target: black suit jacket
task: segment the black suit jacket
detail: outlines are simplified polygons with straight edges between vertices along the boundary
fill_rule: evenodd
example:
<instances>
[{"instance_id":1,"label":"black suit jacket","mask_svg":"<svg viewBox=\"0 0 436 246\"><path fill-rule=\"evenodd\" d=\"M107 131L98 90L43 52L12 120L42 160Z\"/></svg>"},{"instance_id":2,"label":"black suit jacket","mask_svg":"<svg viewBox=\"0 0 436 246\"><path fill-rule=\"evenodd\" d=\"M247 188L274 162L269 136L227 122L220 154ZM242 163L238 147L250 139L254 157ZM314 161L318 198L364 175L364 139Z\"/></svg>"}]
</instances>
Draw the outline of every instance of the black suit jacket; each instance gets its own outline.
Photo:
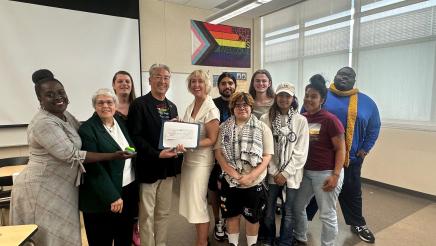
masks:
<instances>
[{"instance_id":1,"label":"black suit jacket","mask_svg":"<svg viewBox=\"0 0 436 246\"><path fill-rule=\"evenodd\" d=\"M127 124L129 132L138 153L136 160L136 177L138 182L143 183L153 183L160 179L175 176L180 173L182 158L173 158L163 159L159 158L160 149L158 149L163 120L161 119L153 102L153 98L151 92L134 100L130 105ZM177 106L170 101L165 99L170 111L170 119L178 117Z\"/></svg>"}]
</instances>

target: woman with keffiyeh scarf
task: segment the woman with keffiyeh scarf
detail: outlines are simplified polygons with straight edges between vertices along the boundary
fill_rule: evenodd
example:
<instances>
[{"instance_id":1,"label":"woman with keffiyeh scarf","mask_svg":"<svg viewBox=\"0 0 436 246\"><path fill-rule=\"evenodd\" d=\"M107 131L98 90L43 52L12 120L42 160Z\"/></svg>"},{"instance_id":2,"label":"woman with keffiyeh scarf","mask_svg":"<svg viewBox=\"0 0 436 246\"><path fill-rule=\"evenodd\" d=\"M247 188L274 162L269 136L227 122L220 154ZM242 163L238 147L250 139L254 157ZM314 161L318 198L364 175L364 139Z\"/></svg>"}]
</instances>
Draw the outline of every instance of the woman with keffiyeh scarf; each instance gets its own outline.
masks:
<instances>
[{"instance_id":1,"label":"woman with keffiyeh scarf","mask_svg":"<svg viewBox=\"0 0 436 246\"><path fill-rule=\"evenodd\" d=\"M267 180L268 180L269 191L266 216L264 220L266 232L265 245L274 245L276 230L275 217L276 201L284 189L286 196L281 208L282 214L279 240L276 245L291 245L293 228L292 223L292 210L295 197L301 181L303 177L303 168L307 158L309 143L309 133L308 124L306 118L298 113L298 102L295 96L295 88L293 84L289 83L281 83L277 88L274 103L269 112L263 115L260 120L267 124L271 128L274 139L274 147L275 153L269 164Z\"/></svg>"},{"instance_id":2,"label":"woman with keffiyeh scarf","mask_svg":"<svg viewBox=\"0 0 436 246\"><path fill-rule=\"evenodd\" d=\"M247 245L256 245L259 222L266 205L265 188L263 187L262 182L266 175L266 169L269 162L274 151L272 134L269 128L252 114L252 109L254 100L248 93L238 92L231 97L229 105L232 116L220 126L220 130L215 148L215 157L219 163L224 173L225 180L222 184L220 198L220 205L223 217L226 218L228 237L230 245L238 245L240 217L242 214L246 220L246 225Z\"/></svg>"}]
</instances>

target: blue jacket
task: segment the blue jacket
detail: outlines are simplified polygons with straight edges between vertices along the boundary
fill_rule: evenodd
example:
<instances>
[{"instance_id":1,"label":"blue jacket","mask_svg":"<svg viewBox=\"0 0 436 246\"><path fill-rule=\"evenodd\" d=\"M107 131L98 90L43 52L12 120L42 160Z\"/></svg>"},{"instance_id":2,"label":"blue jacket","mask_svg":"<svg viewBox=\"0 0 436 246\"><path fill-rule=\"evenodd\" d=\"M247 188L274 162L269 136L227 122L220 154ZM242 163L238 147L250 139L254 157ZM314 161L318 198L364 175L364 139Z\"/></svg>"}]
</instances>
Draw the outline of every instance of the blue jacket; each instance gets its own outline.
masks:
<instances>
[{"instance_id":1,"label":"blue jacket","mask_svg":"<svg viewBox=\"0 0 436 246\"><path fill-rule=\"evenodd\" d=\"M354 130L353 140L350 152L350 160L354 160L358 151L362 149L366 152L369 152L374 145L378 137L381 125L379 113L378 109L375 103L371 98L364 94L359 92L358 95L358 102L357 117ZM347 119L349 100L350 96L339 96L328 90L327 100L323 108L337 116L346 129L347 124Z\"/></svg>"}]
</instances>

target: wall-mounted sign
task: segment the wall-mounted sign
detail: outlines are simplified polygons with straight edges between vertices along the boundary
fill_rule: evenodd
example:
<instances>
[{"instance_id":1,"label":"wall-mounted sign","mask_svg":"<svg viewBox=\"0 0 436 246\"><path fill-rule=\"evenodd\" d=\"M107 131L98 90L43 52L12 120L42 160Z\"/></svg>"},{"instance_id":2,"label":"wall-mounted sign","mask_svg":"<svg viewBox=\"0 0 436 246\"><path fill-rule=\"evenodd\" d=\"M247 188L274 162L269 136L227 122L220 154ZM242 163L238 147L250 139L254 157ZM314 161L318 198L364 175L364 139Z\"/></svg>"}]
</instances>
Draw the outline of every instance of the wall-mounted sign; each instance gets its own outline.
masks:
<instances>
[{"instance_id":1,"label":"wall-mounted sign","mask_svg":"<svg viewBox=\"0 0 436 246\"><path fill-rule=\"evenodd\" d=\"M250 68L251 52L251 30L248 28L236 27L225 25L216 25L204 22L193 20L191 20L192 50L191 60L193 65L215 66L230 67Z\"/></svg>"},{"instance_id":2,"label":"wall-mounted sign","mask_svg":"<svg viewBox=\"0 0 436 246\"><path fill-rule=\"evenodd\" d=\"M241 91L248 92L249 82L248 84L247 77L247 73L243 72L228 72L236 78L237 87L237 91ZM220 75L213 75L213 86L216 87L218 86L218 79Z\"/></svg>"}]
</instances>

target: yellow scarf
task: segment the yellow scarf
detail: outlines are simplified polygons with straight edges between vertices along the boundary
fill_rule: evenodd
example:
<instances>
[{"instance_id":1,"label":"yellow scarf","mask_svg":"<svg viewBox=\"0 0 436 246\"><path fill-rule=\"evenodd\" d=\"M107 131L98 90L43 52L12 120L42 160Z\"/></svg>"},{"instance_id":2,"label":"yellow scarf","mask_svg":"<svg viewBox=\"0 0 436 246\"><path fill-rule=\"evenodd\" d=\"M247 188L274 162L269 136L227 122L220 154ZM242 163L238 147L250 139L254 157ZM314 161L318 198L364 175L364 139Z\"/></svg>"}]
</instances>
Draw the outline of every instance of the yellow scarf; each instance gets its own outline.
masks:
<instances>
[{"instance_id":1,"label":"yellow scarf","mask_svg":"<svg viewBox=\"0 0 436 246\"><path fill-rule=\"evenodd\" d=\"M357 116L358 93L358 89L353 89L346 91L341 91L336 88L334 84L335 83L332 83L329 88L331 92L339 96L348 96L350 97L349 106L348 104L347 124L345 132L346 153L344 166L348 168L349 162L349 156L353 139L354 129Z\"/></svg>"}]
</instances>

